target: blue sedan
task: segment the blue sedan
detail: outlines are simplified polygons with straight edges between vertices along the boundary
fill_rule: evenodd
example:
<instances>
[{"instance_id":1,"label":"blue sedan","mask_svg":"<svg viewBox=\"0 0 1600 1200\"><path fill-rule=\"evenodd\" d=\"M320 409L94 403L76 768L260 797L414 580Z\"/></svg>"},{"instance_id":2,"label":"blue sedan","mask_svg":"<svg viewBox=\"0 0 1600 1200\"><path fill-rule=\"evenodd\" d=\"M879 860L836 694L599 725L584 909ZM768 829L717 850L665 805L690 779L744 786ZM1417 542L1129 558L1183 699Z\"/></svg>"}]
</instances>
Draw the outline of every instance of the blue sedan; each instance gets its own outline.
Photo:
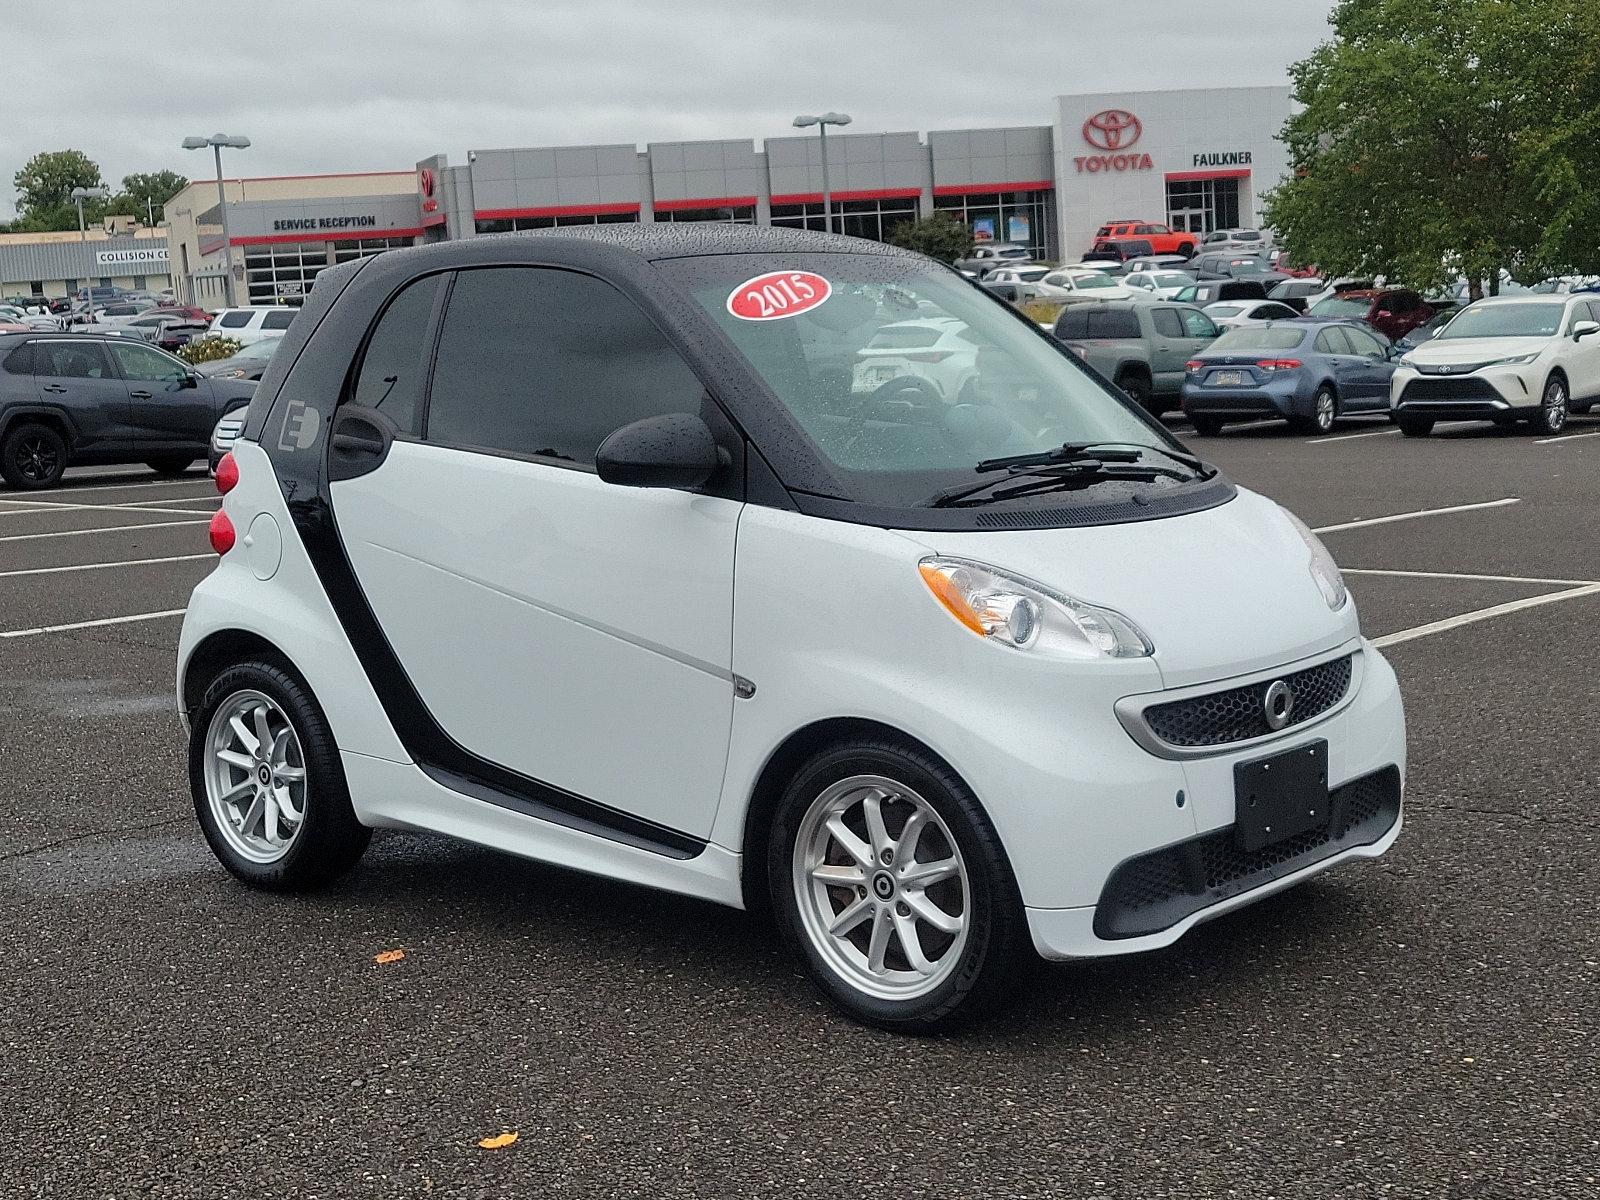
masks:
<instances>
[{"instance_id":1,"label":"blue sedan","mask_svg":"<svg viewBox=\"0 0 1600 1200\"><path fill-rule=\"evenodd\" d=\"M1199 434L1216 435L1225 423L1284 418L1296 432L1311 434L1328 433L1338 416L1349 413L1387 411L1396 351L1379 333L1356 323L1292 319L1242 326L1223 333L1203 354L1188 362L1181 390L1181 407Z\"/></svg>"}]
</instances>

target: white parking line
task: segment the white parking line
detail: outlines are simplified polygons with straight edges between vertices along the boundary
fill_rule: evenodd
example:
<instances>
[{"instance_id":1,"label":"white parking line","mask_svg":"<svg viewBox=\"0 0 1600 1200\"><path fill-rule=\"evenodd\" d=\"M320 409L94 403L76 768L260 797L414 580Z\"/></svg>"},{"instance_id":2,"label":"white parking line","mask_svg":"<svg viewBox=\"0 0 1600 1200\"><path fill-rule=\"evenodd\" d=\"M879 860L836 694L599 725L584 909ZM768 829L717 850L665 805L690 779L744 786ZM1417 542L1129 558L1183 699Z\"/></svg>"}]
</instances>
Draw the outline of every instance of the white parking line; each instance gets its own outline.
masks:
<instances>
[{"instance_id":1,"label":"white parking line","mask_svg":"<svg viewBox=\"0 0 1600 1200\"><path fill-rule=\"evenodd\" d=\"M1309 444L1320 445L1347 440L1379 436L1385 436L1400 433L1398 427L1391 427L1361 432L1328 436L1316 439Z\"/></svg>"},{"instance_id":2,"label":"white parking line","mask_svg":"<svg viewBox=\"0 0 1600 1200\"><path fill-rule=\"evenodd\" d=\"M0 543L15 541L90 535L106 533L156 529L203 524L209 524L209 520L188 520L184 521L160 522L86 529L0 536Z\"/></svg>"},{"instance_id":3,"label":"white parking line","mask_svg":"<svg viewBox=\"0 0 1600 1200\"><path fill-rule=\"evenodd\" d=\"M1364 519L1317 528L1312 531L1320 534L1410 520L1430 516L1513 505L1520 502L1520 498L1511 497L1498 500L1432 509L1427 509L1381 517Z\"/></svg>"},{"instance_id":4,"label":"white parking line","mask_svg":"<svg viewBox=\"0 0 1600 1200\"><path fill-rule=\"evenodd\" d=\"M182 515L192 510L183 509L150 507L133 503L112 505L73 503L59 503L47 501L0 500L0 504L25 506L18 509L0 509L0 516L33 514L52 510L67 511L97 511L165 513Z\"/></svg>"},{"instance_id":5,"label":"white parking line","mask_svg":"<svg viewBox=\"0 0 1600 1200\"><path fill-rule=\"evenodd\" d=\"M209 480L204 477L197 477L192 479L174 480L159 480L112 483L52 489L49 494L55 496L84 492L100 492L114 490L137 490L176 487L194 487L208 484ZM0 494L0 499L8 498L8 494Z\"/></svg>"},{"instance_id":6,"label":"white parking line","mask_svg":"<svg viewBox=\"0 0 1600 1200\"><path fill-rule=\"evenodd\" d=\"M1534 607L1592 595L1600 594L1600 583L1583 586L1509 602L1470 612L1417 627L1385 635L1372 640L1375 647L1384 648L1488 619Z\"/></svg>"},{"instance_id":7,"label":"white parking line","mask_svg":"<svg viewBox=\"0 0 1600 1200\"><path fill-rule=\"evenodd\" d=\"M178 609L93 620L16 630L0 631L0 638L10 639L34 636L44 634L146 621L183 615L185 609Z\"/></svg>"},{"instance_id":8,"label":"white parking line","mask_svg":"<svg viewBox=\"0 0 1600 1200\"><path fill-rule=\"evenodd\" d=\"M96 570L189 561L214 557L214 555L206 553L195 554L59 566L0 571L0 578L4 578Z\"/></svg>"},{"instance_id":9,"label":"white parking line","mask_svg":"<svg viewBox=\"0 0 1600 1200\"><path fill-rule=\"evenodd\" d=\"M1600 585L1600 581L1588 580L1440 572L1373 569L1341 568L1341 574L1484 582L1521 583L1547 585L1581 586Z\"/></svg>"},{"instance_id":10,"label":"white parking line","mask_svg":"<svg viewBox=\"0 0 1600 1200\"><path fill-rule=\"evenodd\" d=\"M1593 437L1600 436L1600 430L1587 432L1561 435L1543 439L1537 439L1534 444L1541 445L1553 444Z\"/></svg>"}]
</instances>

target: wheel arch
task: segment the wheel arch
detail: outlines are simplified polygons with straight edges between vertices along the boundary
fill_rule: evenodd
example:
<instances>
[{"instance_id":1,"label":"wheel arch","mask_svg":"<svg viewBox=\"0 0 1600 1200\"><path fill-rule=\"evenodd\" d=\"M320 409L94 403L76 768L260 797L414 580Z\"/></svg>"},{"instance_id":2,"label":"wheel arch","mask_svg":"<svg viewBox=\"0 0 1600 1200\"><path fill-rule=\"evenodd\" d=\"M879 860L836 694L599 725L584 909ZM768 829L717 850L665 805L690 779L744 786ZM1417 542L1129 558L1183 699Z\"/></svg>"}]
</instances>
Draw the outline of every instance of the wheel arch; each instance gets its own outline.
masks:
<instances>
[{"instance_id":1,"label":"wheel arch","mask_svg":"<svg viewBox=\"0 0 1600 1200\"><path fill-rule=\"evenodd\" d=\"M888 742L929 757L965 783L964 777L942 754L922 740L894 726L868 718L838 717L816 720L792 732L771 752L757 777L746 808L740 841L741 859L741 887L746 911L766 916L771 908L765 884L765 846L785 783L806 759L826 748L853 740Z\"/></svg>"},{"instance_id":2,"label":"wheel arch","mask_svg":"<svg viewBox=\"0 0 1600 1200\"><path fill-rule=\"evenodd\" d=\"M254 632L236 628L227 628L210 633L194 647L183 666L179 702L184 714L192 714L206 687L222 670L246 657L258 657L289 672L315 697L314 690L288 654L270 640Z\"/></svg>"},{"instance_id":3,"label":"wheel arch","mask_svg":"<svg viewBox=\"0 0 1600 1200\"><path fill-rule=\"evenodd\" d=\"M23 404L8 408L0 417L0 439L4 439L17 424L30 421L50 425L61 434L67 445L69 452L73 450L78 440L78 433L68 414L63 409L44 405Z\"/></svg>"}]
</instances>

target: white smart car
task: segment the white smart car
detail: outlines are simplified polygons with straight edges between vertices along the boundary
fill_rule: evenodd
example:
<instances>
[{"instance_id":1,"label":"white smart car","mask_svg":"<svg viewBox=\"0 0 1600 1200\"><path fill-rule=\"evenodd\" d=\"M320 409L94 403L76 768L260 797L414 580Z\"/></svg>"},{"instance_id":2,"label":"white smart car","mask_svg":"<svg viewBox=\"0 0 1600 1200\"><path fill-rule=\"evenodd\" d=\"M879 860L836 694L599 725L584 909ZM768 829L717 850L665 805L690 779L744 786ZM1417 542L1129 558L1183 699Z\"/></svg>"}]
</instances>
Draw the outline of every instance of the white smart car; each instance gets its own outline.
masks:
<instances>
[{"instance_id":1,"label":"white smart car","mask_svg":"<svg viewBox=\"0 0 1600 1200\"><path fill-rule=\"evenodd\" d=\"M1502 425L1522 421L1535 433L1557 434L1565 427L1570 412L1587 413L1600 399L1600 306L1600 297L1583 294L1538 295L1526 292L1478 301L1457 313L1433 338L1404 354L1391 380L1390 415L1406 436L1427 436L1437 420L1488 420Z\"/></svg>"},{"instance_id":2,"label":"white smart car","mask_svg":"<svg viewBox=\"0 0 1600 1200\"><path fill-rule=\"evenodd\" d=\"M180 640L178 685L196 814L215 855L243 882L280 891L317 887L354 866L375 827L438 831L517 855L731 905L768 910L821 990L854 1017L894 1030L928 1030L1014 993L1016 955L1083 959L1163 947L1196 925L1347 861L1381 855L1399 835L1406 745L1396 676L1362 632L1334 562L1296 518L1200 461L1047 336L944 266L907 252L799 230L642 225L474 239L388 253L325 271L260 384L241 437L216 470L224 501L210 532L220 565L193 591ZM952 404L907 391L859 393L820 346L864 346L907 320L959 322L978 382Z\"/></svg>"}]
</instances>

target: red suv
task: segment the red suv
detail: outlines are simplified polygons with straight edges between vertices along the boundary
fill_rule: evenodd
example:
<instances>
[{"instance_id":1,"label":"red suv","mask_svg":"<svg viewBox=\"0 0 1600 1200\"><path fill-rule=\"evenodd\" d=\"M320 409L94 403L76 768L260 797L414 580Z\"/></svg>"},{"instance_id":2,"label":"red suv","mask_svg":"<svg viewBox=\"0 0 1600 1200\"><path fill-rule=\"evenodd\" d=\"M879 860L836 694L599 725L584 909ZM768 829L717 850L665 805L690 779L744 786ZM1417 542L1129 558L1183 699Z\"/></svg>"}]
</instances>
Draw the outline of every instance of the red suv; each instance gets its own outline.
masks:
<instances>
[{"instance_id":1,"label":"red suv","mask_svg":"<svg viewBox=\"0 0 1600 1200\"><path fill-rule=\"evenodd\" d=\"M1095 250L1114 248L1115 243L1132 240L1150 243L1150 254L1175 254L1191 255L1195 252L1197 237L1193 233L1173 230L1167 225L1135 220L1109 221L1101 226L1096 235Z\"/></svg>"},{"instance_id":2,"label":"red suv","mask_svg":"<svg viewBox=\"0 0 1600 1200\"><path fill-rule=\"evenodd\" d=\"M1426 323L1435 315L1435 309L1429 305L1413 290L1393 288L1348 289L1326 298L1309 307L1307 316L1364 321L1394 341L1417 327Z\"/></svg>"}]
</instances>

